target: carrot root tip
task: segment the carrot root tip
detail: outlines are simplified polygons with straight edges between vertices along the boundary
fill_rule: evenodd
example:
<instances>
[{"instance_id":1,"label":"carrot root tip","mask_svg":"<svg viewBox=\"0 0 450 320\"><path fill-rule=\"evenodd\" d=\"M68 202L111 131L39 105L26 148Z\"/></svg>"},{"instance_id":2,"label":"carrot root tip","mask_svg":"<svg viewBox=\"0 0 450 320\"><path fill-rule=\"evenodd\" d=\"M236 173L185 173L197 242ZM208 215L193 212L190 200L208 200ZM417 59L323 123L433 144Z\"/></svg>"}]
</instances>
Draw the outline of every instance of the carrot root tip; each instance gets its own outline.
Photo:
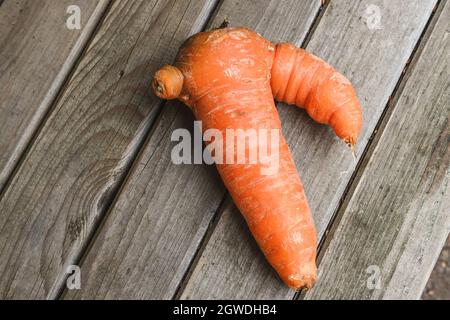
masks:
<instances>
[{"instance_id":1,"label":"carrot root tip","mask_svg":"<svg viewBox=\"0 0 450 320\"><path fill-rule=\"evenodd\" d=\"M357 160L357 155L355 145L350 145L350 148L352 152L352 154L355 160Z\"/></svg>"},{"instance_id":2,"label":"carrot root tip","mask_svg":"<svg viewBox=\"0 0 450 320\"><path fill-rule=\"evenodd\" d=\"M345 138L347 139L343 139L344 143L349 147L355 160L357 159L356 146L356 141L352 138Z\"/></svg>"},{"instance_id":3,"label":"carrot root tip","mask_svg":"<svg viewBox=\"0 0 450 320\"><path fill-rule=\"evenodd\" d=\"M307 291L313 288L316 278L315 276L303 276L299 282L299 279L297 279L295 284L293 285L289 285L290 288L297 292L299 292L303 290Z\"/></svg>"}]
</instances>

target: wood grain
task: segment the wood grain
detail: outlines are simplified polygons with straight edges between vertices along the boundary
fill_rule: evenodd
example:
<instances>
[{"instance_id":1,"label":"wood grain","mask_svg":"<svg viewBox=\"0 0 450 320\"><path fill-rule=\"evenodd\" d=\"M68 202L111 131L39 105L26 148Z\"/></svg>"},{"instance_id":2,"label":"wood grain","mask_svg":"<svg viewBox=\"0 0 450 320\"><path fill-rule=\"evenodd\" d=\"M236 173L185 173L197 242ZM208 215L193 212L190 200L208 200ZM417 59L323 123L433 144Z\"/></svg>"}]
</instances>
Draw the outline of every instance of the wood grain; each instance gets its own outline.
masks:
<instances>
[{"instance_id":1,"label":"wood grain","mask_svg":"<svg viewBox=\"0 0 450 320\"><path fill-rule=\"evenodd\" d=\"M92 1L88 0L38 1L29 0L19 1L8 0L1 4L0 19L0 193L19 160L65 81L86 44L105 9L109 1L100 0ZM81 30L69 30L66 25L67 14L66 10L71 5L79 6L81 13Z\"/></svg>"},{"instance_id":2,"label":"wood grain","mask_svg":"<svg viewBox=\"0 0 450 320\"><path fill-rule=\"evenodd\" d=\"M450 3L447 2L431 35L390 117L370 158L365 161L364 170L347 206L341 213L342 217L326 250L320 265L319 281L316 287L305 296L309 299L416 299L420 297L450 230L450 134L449 127L450 105L450 31L448 23L450 19Z\"/></svg>"},{"instance_id":3,"label":"wood grain","mask_svg":"<svg viewBox=\"0 0 450 320\"><path fill-rule=\"evenodd\" d=\"M171 103L166 105L163 113L131 172L129 177L82 265L84 282L81 290L67 292L66 298L108 298L168 299L173 297L199 246L225 193L224 188L214 168L201 165L176 166L171 162L170 153L174 145L171 141L171 133L178 128L192 128L193 118L190 111L179 103ZM247 25L272 38L285 37L286 30L294 30L286 40L302 42L320 6L320 1L267 1L223 1L210 26L219 26L227 16L232 25Z\"/></svg>"},{"instance_id":4,"label":"wood grain","mask_svg":"<svg viewBox=\"0 0 450 320\"><path fill-rule=\"evenodd\" d=\"M0 298L54 298L64 284L67 266L76 262L109 205L117 189L146 136L160 105L160 101L149 94L148 88L152 74L159 66L172 60L181 44L189 34L198 32L204 25L216 1L115 1L46 122L4 193L0 201Z\"/></svg>"},{"instance_id":5,"label":"wood grain","mask_svg":"<svg viewBox=\"0 0 450 320\"><path fill-rule=\"evenodd\" d=\"M365 121L361 137L357 147L357 153L361 155L371 135L434 8L436 1L425 1L417 0L405 2L379 1L349 1L331 1L309 43L307 49L329 62L346 75L354 84L363 107ZM225 209L194 270L181 297L185 299L226 299L230 298L247 299L290 299L294 297L294 292L286 288L265 261L263 255L257 247L237 209L231 205L225 205ZM338 206L357 164L347 147L335 138L332 130L313 123L305 113L294 108L281 105L279 110L283 125L283 131L291 149L304 184L320 237L324 235L326 229ZM380 10L381 18L378 28L370 28L373 10L367 10L375 5Z\"/></svg>"}]
</instances>

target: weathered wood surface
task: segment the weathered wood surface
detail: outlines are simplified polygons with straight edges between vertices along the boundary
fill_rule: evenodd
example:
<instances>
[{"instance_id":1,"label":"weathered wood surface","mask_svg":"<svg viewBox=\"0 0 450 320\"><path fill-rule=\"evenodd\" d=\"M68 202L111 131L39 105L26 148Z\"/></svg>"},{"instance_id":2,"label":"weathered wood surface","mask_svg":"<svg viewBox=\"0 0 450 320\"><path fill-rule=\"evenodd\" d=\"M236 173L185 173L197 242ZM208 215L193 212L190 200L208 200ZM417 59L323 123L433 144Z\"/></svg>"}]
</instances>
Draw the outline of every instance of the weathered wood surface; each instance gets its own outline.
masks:
<instances>
[{"instance_id":1,"label":"weathered wood surface","mask_svg":"<svg viewBox=\"0 0 450 320\"><path fill-rule=\"evenodd\" d=\"M214 168L203 166L174 166L170 159L172 130L192 127L193 118L189 110L178 103L167 103L156 122L162 103L148 92L148 84L155 69L173 59L179 45L191 33L199 31L206 23L217 1L142 1L116 1L45 122L0 198L0 298L55 298L63 287L67 264L77 263L90 243L82 264L82 290L65 292L65 298L210 298L292 298L294 293L286 289L265 261L238 212L226 193ZM450 228L449 216L441 214L449 205L449 157L448 138L449 90L448 31L444 25L448 18L448 5L425 51L408 82L394 112L369 152L373 159L365 158L350 201L338 215L343 216L322 261L320 283L306 298L355 297L371 298L416 297ZM374 0L361 2L337 1L330 3L307 48L334 64L355 83L365 110L366 122L358 153L364 149L436 2L415 0L401 5L391 1ZM324 234L356 167L346 147L334 138L331 130L312 123L302 111L280 105L283 128L301 173L316 219L320 236ZM273 0L236 2L224 0L219 5L208 27L218 26L226 18L234 25L247 25L275 41L291 41L301 45L320 8L320 1ZM41 85L33 80L34 89L44 97L33 105L29 95L19 98L34 107L24 130L7 161L12 164L7 171L0 169L0 178L6 179L52 104L106 5L106 1L96 7L92 1L90 24L72 40L72 47L58 48L64 55L56 68L36 52L32 54L48 64L43 72L33 59L25 60L43 80ZM381 268L382 290L369 291L365 286L368 278L366 262ZM367 24L374 23L374 5L381 9L380 29L369 29ZM0 63L9 54L20 49L1 48ZM12 17L0 20L0 43L4 43L3 23ZM142 145L143 147L123 186L119 189ZM30 44L12 35L18 45L29 49ZM1 1L0 19L7 3ZM378 216L379 208L385 208L386 214ZM378 172L393 172L386 178ZM417 114L409 113L412 104ZM14 112L7 117L18 119ZM392 208L396 216L387 215ZM24 34L34 35L31 28ZM14 62L25 58L20 54Z\"/></svg>"},{"instance_id":2,"label":"weathered wood surface","mask_svg":"<svg viewBox=\"0 0 450 320\"><path fill-rule=\"evenodd\" d=\"M164 111L134 167L118 198L82 264L83 284L81 290L67 292L66 298L161 298L168 299L174 296L219 205L226 193L214 167L198 166L176 166L171 162L170 155L173 144L170 140L172 132L178 128L191 128L194 120L189 109L178 103L170 103L164 106ZM214 20L208 25L217 27L227 17L233 25L247 25L269 37L277 39L282 37L287 40L302 42L320 7L320 1L242 1L238 2L225 0L220 6ZM288 37L285 30L294 30Z\"/></svg>"},{"instance_id":3,"label":"weathered wood surface","mask_svg":"<svg viewBox=\"0 0 450 320\"><path fill-rule=\"evenodd\" d=\"M66 267L78 261L80 254L109 205L111 200L143 141L160 106L160 101L149 94L148 87L153 73L160 65L172 61L180 45L191 33L198 32L204 25L215 4L214 0L184 1L130 1L114 2L65 89L0 200L0 298L51 298L57 296L64 282Z\"/></svg>"},{"instance_id":4,"label":"weathered wood surface","mask_svg":"<svg viewBox=\"0 0 450 320\"><path fill-rule=\"evenodd\" d=\"M343 216L326 250L320 265L320 280L315 288L305 296L310 299L419 299L450 230L450 136L449 127L450 103L450 2L447 2L431 36L412 73L389 119L373 152L364 163L364 170L347 206L342 212Z\"/></svg>"},{"instance_id":5,"label":"weathered wood surface","mask_svg":"<svg viewBox=\"0 0 450 320\"><path fill-rule=\"evenodd\" d=\"M8 0L1 4L0 17L0 192L32 137L55 98L73 66L82 51L106 7L107 1L75 0L55 1L51 0L39 1L30 0L18 1ZM67 14L66 10L71 5L76 5L80 8L82 21L81 30L69 30L66 25Z\"/></svg>"},{"instance_id":6,"label":"weathered wood surface","mask_svg":"<svg viewBox=\"0 0 450 320\"><path fill-rule=\"evenodd\" d=\"M328 61L348 76L355 86L363 107L365 121L357 152L362 153L374 129L431 14L436 2L419 0L398 2L388 1L349 1L331 1L324 14L308 45L309 50ZM288 299L294 297L294 292L285 288L268 264L249 233L244 221L235 206L227 204L181 296L182 299L225 298ZM280 111L284 132L300 172L314 216L320 238L324 235L326 229L338 206L357 164L346 146L335 138L331 130L312 123L304 113L292 107L281 106ZM380 9L381 18L380 25L371 25L373 12L374 4Z\"/></svg>"}]
</instances>

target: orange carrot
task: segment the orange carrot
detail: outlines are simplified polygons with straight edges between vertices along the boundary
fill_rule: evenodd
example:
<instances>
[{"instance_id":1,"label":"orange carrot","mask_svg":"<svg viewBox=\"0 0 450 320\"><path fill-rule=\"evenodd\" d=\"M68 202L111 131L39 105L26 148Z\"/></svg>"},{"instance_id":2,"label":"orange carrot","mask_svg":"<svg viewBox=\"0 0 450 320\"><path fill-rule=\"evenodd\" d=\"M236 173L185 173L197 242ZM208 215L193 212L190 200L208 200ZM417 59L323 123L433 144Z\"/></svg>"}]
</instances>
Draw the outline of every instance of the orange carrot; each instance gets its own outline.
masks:
<instances>
[{"instance_id":1,"label":"orange carrot","mask_svg":"<svg viewBox=\"0 0 450 320\"><path fill-rule=\"evenodd\" d=\"M197 119L202 121L203 129L216 129L225 133L226 129L254 129L281 130L280 120L274 102L274 96L281 101L298 105L304 105L311 116L319 122L330 124L341 138L351 144L355 144L361 125L360 109L352 88L344 78L321 60L289 45L275 45L252 31L244 28L226 28L198 34L187 40L180 50L174 66L165 66L156 73L152 83L155 94L164 99L179 99L191 108ZM279 141L279 169L272 175L262 175L264 164L260 161L255 164L217 164L218 170L235 203L245 218L250 230L269 262L288 286L296 290L313 287L316 277L316 257L317 241L314 223L299 176L286 141L281 134Z\"/></svg>"},{"instance_id":2,"label":"orange carrot","mask_svg":"<svg viewBox=\"0 0 450 320\"><path fill-rule=\"evenodd\" d=\"M272 69L272 77L271 81L274 97L279 101L305 108L309 115L317 122L330 125L334 130L337 136L351 146L355 145L362 126L362 112L353 87L349 81L324 61L305 51L288 44L277 44Z\"/></svg>"}]
</instances>

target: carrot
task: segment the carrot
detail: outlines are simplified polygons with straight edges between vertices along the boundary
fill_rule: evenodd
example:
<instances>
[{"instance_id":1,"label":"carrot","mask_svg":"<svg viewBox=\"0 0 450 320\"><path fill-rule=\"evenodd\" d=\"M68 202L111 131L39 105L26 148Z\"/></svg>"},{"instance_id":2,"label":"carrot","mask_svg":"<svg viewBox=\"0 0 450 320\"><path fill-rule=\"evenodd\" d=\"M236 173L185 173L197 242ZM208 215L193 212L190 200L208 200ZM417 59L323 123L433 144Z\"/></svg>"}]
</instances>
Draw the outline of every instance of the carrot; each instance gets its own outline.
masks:
<instances>
[{"instance_id":1,"label":"carrot","mask_svg":"<svg viewBox=\"0 0 450 320\"><path fill-rule=\"evenodd\" d=\"M361 108L352 85L343 75L339 73L324 61L305 51L288 44L277 44L276 49L276 54L273 62L271 83L274 97L279 101L305 108L309 115L317 122L330 125L334 130L337 136L343 140L351 147L355 145L362 127L362 115Z\"/></svg>"},{"instance_id":2,"label":"carrot","mask_svg":"<svg viewBox=\"0 0 450 320\"><path fill-rule=\"evenodd\" d=\"M299 49L283 44L276 46L252 31L244 28L226 28L198 34L187 40L180 50L174 66L165 66L156 72L152 84L155 94L164 99L179 99L191 108L197 119L202 121L203 130L216 129L224 133L229 129L253 129L282 130L274 100L274 95L278 100L298 105L304 105L313 118L322 123L329 123L340 137L350 144L355 144L361 125L360 109L352 88L343 77L322 61ZM278 147L279 155L279 169L271 175L262 174L265 164L260 161L254 164L215 164L235 203L245 218L250 230L269 262L288 286L296 290L312 287L316 279L316 261L317 240L315 227L307 200L294 162L284 137L280 134Z\"/></svg>"}]
</instances>

